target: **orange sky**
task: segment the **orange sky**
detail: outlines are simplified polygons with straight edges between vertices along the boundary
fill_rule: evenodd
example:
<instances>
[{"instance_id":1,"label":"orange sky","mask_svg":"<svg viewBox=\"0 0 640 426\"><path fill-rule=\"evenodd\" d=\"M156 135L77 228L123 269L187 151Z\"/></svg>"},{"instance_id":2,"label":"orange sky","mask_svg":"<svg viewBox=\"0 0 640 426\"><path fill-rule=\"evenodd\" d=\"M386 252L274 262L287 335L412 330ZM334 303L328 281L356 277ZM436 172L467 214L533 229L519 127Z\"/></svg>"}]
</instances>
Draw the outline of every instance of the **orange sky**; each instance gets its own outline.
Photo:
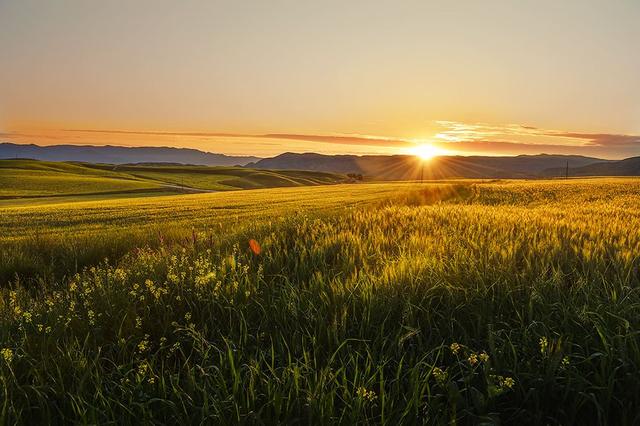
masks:
<instances>
[{"instance_id":1,"label":"orange sky","mask_svg":"<svg viewBox=\"0 0 640 426\"><path fill-rule=\"evenodd\" d=\"M212 152L269 156L286 151L336 153L404 153L417 143L430 143L447 153L499 155L566 153L618 158L640 154L640 57L637 53L640 34L640 2L630 1L406 1L245 2L217 1L107 1L103 2L14 0L0 2L0 55L6 59L0 67L0 141L48 145L61 143L191 147Z\"/></svg>"}]
</instances>

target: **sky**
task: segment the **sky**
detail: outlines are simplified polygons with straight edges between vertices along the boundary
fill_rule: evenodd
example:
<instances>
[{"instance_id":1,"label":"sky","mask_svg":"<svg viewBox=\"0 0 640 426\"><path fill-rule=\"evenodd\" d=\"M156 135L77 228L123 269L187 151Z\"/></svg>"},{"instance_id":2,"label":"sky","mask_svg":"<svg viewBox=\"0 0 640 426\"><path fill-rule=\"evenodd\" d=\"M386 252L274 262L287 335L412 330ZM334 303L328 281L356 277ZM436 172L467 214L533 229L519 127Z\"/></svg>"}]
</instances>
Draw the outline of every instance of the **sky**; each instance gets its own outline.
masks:
<instances>
[{"instance_id":1,"label":"sky","mask_svg":"<svg viewBox=\"0 0 640 426\"><path fill-rule=\"evenodd\" d=\"M442 154L468 155L575 154L617 159L640 154L640 0L434 1L302 1L232 1L0 0L0 142L185 147L228 154L270 156L285 152L410 154L417 145L427 144Z\"/></svg>"}]
</instances>

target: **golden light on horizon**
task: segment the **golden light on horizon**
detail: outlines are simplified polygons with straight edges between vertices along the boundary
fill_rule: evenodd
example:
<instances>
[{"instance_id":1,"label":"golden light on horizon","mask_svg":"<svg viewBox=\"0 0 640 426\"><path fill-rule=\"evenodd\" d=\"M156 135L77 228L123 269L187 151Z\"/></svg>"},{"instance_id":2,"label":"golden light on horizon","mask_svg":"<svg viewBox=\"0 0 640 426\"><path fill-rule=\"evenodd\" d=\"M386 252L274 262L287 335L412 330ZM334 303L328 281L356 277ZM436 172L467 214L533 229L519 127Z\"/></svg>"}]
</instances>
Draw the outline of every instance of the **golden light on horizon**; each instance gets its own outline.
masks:
<instances>
[{"instance_id":1,"label":"golden light on horizon","mask_svg":"<svg viewBox=\"0 0 640 426\"><path fill-rule=\"evenodd\" d=\"M410 153L418 157L422 160L427 161L431 159L436 156L445 154L442 150L430 144L424 143L426 144L420 144L415 147L410 149Z\"/></svg>"}]
</instances>

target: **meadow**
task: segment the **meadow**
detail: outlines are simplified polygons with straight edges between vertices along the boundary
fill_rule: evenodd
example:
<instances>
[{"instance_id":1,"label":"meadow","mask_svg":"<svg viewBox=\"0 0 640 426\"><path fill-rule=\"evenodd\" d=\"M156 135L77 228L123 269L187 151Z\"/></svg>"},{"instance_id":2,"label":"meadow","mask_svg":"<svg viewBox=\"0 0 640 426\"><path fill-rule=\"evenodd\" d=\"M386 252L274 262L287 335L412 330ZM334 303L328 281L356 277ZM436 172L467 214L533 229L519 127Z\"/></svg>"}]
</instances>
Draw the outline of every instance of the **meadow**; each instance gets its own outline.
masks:
<instances>
[{"instance_id":1,"label":"meadow","mask_svg":"<svg viewBox=\"0 0 640 426\"><path fill-rule=\"evenodd\" d=\"M99 170L72 163L58 163L28 160L0 160L0 200L23 197L47 197L63 195L79 195L107 193L129 193L139 191L154 191L161 188L158 183L139 180L133 177L114 172Z\"/></svg>"},{"instance_id":2,"label":"meadow","mask_svg":"<svg viewBox=\"0 0 640 426\"><path fill-rule=\"evenodd\" d=\"M640 291L640 179L601 178L546 181L470 181L337 185L151 197L33 204L29 201L0 205L0 265L3 285L0 296L0 422L5 423L84 423L328 424L634 424L640 422Z\"/></svg>"},{"instance_id":3,"label":"meadow","mask_svg":"<svg viewBox=\"0 0 640 426\"><path fill-rule=\"evenodd\" d=\"M39 198L107 195L127 198L135 194L152 195L164 195L171 193L228 191L242 189L253 189L279 187L293 187L340 183L346 181L346 176L338 174L306 171L276 171L258 170L240 167L219 167L151 164L147 165L121 165L63 162L52 162L23 159L0 159L0 201L25 198Z\"/></svg>"}]
</instances>

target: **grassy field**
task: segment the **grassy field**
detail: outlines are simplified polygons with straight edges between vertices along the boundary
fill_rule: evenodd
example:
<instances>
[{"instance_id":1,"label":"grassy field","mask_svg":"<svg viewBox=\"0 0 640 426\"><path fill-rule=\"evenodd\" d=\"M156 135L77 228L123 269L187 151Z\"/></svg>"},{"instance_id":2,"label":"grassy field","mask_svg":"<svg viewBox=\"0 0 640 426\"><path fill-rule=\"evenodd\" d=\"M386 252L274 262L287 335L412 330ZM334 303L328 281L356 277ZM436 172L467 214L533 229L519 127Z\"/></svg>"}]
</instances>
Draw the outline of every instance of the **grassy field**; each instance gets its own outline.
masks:
<instances>
[{"instance_id":1,"label":"grassy field","mask_svg":"<svg viewBox=\"0 0 640 426\"><path fill-rule=\"evenodd\" d=\"M155 247L162 244L183 244L194 238L194 232L199 238L212 239L226 238L228 234L248 226L260 226L276 222L292 214L311 212L324 212L374 201L403 189L415 188L417 184L373 184L369 185L345 185L270 189L266 190L238 191L210 194L198 194L85 201L80 197L72 202L67 200L57 203L48 200L44 205L41 200L8 200L5 207L0 202L0 215L3 229L0 235L0 282L6 282L18 274L23 278L52 281L77 272L84 266L95 264L105 258L116 259L134 248L141 246Z\"/></svg>"},{"instance_id":2,"label":"grassy field","mask_svg":"<svg viewBox=\"0 0 640 426\"><path fill-rule=\"evenodd\" d=\"M249 169L240 167L173 166L117 166L118 171L125 172L137 177L183 186L200 189L221 191L239 189L252 189L278 187L291 187L338 183L345 180L344 176L331 173L304 171L277 171Z\"/></svg>"},{"instance_id":3,"label":"grassy field","mask_svg":"<svg viewBox=\"0 0 640 426\"><path fill-rule=\"evenodd\" d=\"M0 297L0 422L5 423L162 423L261 424L285 423L482 424L637 424L640 420L640 274L640 179L591 179L583 180L340 185L35 205L17 203L0 208L2 291Z\"/></svg>"},{"instance_id":4,"label":"grassy field","mask_svg":"<svg viewBox=\"0 0 640 426\"><path fill-rule=\"evenodd\" d=\"M111 193L139 191L153 191L162 187L158 183L140 180L129 175L95 169L70 163L58 163L29 160L0 160L0 199L23 197L40 197L66 195L78 195L102 193Z\"/></svg>"},{"instance_id":5,"label":"grassy field","mask_svg":"<svg viewBox=\"0 0 640 426\"><path fill-rule=\"evenodd\" d=\"M0 160L0 200L21 198L111 195L122 194L125 198L134 193L150 195L161 193L205 192L278 187L289 187L339 183L345 180L344 176L330 173L297 171L266 171L233 167L177 166L155 165L120 166L82 163L49 162L30 160Z\"/></svg>"}]
</instances>

